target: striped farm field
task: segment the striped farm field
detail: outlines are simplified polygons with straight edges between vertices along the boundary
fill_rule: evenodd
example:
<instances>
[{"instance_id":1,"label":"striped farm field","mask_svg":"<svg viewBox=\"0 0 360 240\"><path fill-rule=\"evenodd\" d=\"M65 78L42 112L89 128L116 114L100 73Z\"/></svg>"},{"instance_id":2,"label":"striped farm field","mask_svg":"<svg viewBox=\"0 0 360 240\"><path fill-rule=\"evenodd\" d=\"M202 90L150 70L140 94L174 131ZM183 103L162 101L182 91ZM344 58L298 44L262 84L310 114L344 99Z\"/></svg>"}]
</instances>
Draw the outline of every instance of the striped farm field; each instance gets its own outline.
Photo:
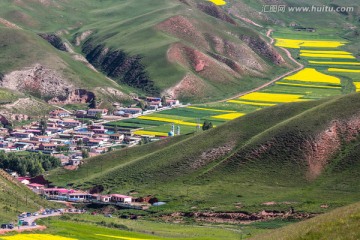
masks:
<instances>
[{"instance_id":1,"label":"striped farm field","mask_svg":"<svg viewBox=\"0 0 360 240\"><path fill-rule=\"evenodd\" d=\"M340 79L336 77L324 74L320 72L313 68L306 68L300 71L295 74L285 78L285 80L292 80L306 82L313 82L320 83L335 84L340 85Z\"/></svg>"},{"instance_id":2,"label":"striped farm field","mask_svg":"<svg viewBox=\"0 0 360 240\"><path fill-rule=\"evenodd\" d=\"M214 109L208 108L196 107L190 106L186 108L191 109L193 109L206 111L221 112L235 112L237 111L228 110L224 110Z\"/></svg>"},{"instance_id":3,"label":"striped farm field","mask_svg":"<svg viewBox=\"0 0 360 240\"><path fill-rule=\"evenodd\" d=\"M244 100L264 102L280 103L295 102L304 101L304 99L300 99L304 96L303 95L293 94L270 93L260 92L255 92L246 95L239 98L240 100Z\"/></svg>"},{"instance_id":4,"label":"striped farm field","mask_svg":"<svg viewBox=\"0 0 360 240\"><path fill-rule=\"evenodd\" d=\"M244 113L226 113L228 114L224 114L213 116L212 118L218 119L231 120L238 118L245 115Z\"/></svg>"},{"instance_id":5,"label":"striped farm field","mask_svg":"<svg viewBox=\"0 0 360 240\"><path fill-rule=\"evenodd\" d=\"M139 131L135 131L134 134L136 135L145 136L143 135L148 135L155 136L164 137L168 136L168 133L164 132L149 131L147 130L137 130Z\"/></svg>"},{"instance_id":6,"label":"striped farm field","mask_svg":"<svg viewBox=\"0 0 360 240\"><path fill-rule=\"evenodd\" d=\"M329 54L313 53L301 53L300 56L304 57L321 58L330 58L335 59L333 58L350 59L355 59L355 57L351 55L341 54Z\"/></svg>"},{"instance_id":7,"label":"striped farm field","mask_svg":"<svg viewBox=\"0 0 360 240\"><path fill-rule=\"evenodd\" d=\"M341 87L339 86L329 86L321 85L305 84L290 83L286 82L276 82L277 85L281 85L292 86L299 87L316 88L333 89L341 89Z\"/></svg>"},{"instance_id":8,"label":"striped farm field","mask_svg":"<svg viewBox=\"0 0 360 240\"><path fill-rule=\"evenodd\" d=\"M352 53L345 51L328 51L324 50L326 51L320 50L307 50L303 49L299 51L301 52L299 53L304 53L321 54L328 54L345 55L352 55Z\"/></svg>"},{"instance_id":9,"label":"striped farm field","mask_svg":"<svg viewBox=\"0 0 360 240\"><path fill-rule=\"evenodd\" d=\"M309 61L310 64L321 65L347 65L360 66L360 63L358 62L346 62L330 61Z\"/></svg>"},{"instance_id":10,"label":"striped farm field","mask_svg":"<svg viewBox=\"0 0 360 240\"><path fill-rule=\"evenodd\" d=\"M197 126L197 124L196 123L188 122L181 120L167 118L163 117L149 116L140 116L139 119L145 120L158 121L172 123L181 125L192 126Z\"/></svg>"},{"instance_id":11,"label":"striped farm field","mask_svg":"<svg viewBox=\"0 0 360 240\"><path fill-rule=\"evenodd\" d=\"M273 103L262 103L254 102L250 102L239 100L230 100L226 102L231 103L243 104L247 105L260 106L274 106L277 104Z\"/></svg>"},{"instance_id":12,"label":"striped farm field","mask_svg":"<svg viewBox=\"0 0 360 240\"><path fill-rule=\"evenodd\" d=\"M331 72L340 72L355 73L360 73L360 68L359 70L353 69L349 69L333 68L329 68L328 71Z\"/></svg>"},{"instance_id":13,"label":"striped farm field","mask_svg":"<svg viewBox=\"0 0 360 240\"><path fill-rule=\"evenodd\" d=\"M292 48L297 49L302 47L317 48L337 48L346 44L348 42L342 41L320 40L307 40L293 39L275 38L276 40L276 46L287 48Z\"/></svg>"}]
</instances>

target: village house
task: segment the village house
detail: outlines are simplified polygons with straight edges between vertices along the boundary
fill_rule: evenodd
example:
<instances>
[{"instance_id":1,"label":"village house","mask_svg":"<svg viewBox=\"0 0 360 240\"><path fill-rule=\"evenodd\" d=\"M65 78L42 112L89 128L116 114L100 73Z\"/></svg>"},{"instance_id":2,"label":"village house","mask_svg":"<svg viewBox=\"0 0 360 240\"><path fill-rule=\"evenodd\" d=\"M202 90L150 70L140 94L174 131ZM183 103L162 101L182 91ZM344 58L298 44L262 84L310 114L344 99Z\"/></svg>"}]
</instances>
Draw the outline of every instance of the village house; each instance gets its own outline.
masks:
<instances>
[{"instance_id":1,"label":"village house","mask_svg":"<svg viewBox=\"0 0 360 240\"><path fill-rule=\"evenodd\" d=\"M41 143L39 146L39 150L44 151L53 151L55 150L57 145L50 143Z\"/></svg>"},{"instance_id":2,"label":"village house","mask_svg":"<svg viewBox=\"0 0 360 240\"><path fill-rule=\"evenodd\" d=\"M118 116L122 116L124 114L129 114L133 115L142 114L142 109L140 108L120 108L119 110L114 112L114 115Z\"/></svg>"},{"instance_id":3,"label":"village house","mask_svg":"<svg viewBox=\"0 0 360 240\"><path fill-rule=\"evenodd\" d=\"M103 143L103 141L99 139L89 139L86 143L87 146L93 147L97 147L102 145Z\"/></svg>"},{"instance_id":4,"label":"village house","mask_svg":"<svg viewBox=\"0 0 360 240\"><path fill-rule=\"evenodd\" d=\"M83 118L87 117L87 111L85 110L77 110L75 114L76 117L79 118Z\"/></svg>"},{"instance_id":5,"label":"village house","mask_svg":"<svg viewBox=\"0 0 360 240\"><path fill-rule=\"evenodd\" d=\"M29 139L35 135L33 133L25 132L13 132L12 135L13 137L21 139Z\"/></svg>"},{"instance_id":6,"label":"village house","mask_svg":"<svg viewBox=\"0 0 360 240\"><path fill-rule=\"evenodd\" d=\"M50 116L54 118L58 117L59 118L69 117L71 115L68 112L63 110L57 109L58 110L54 110L49 113Z\"/></svg>"},{"instance_id":7,"label":"village house","mask_svg":"<svg viewBox=\"0 0 360 240\"><path fill-rule=\"evenodd\" d=\"M92 148L90 152L93 153L101 154L106 152L107 148L101 147L97 148Z\"/></svg>"},{"instance_id":8,"label":"village house","mask_svg":"<svg viewBox=\"0 0 360 240\"><path fill-rule=\"evenodd\" d=\"M79 166L81 164L82 158L83 157L75 157L77 158L73 158L68 161L68 164L74 166Z\"/></svg>"},{"instance_id":9,"label":"village house","mask_svg":"<svg viewBox=\"0 0 360 240\"><path fill-rule=\"evenodd\" d=\"M130 203L132 202L132 198L133 197L119 194L112 194L110 195L111 197L111 201L115 202L126 203Z\"/></svg>"},{"instance_id":10,"label":"village house","mask_svg":"<svg viewBox=\"0 0 360 240\"><path fill-rule=\"evenodd\" d=\"M96 194L92 194L91 199L94 200L102 202L105 202L106 203L111 201L111 196L107 195Z\"/></svg>"},{"instance_id":11,"label":"village house","mask_svg":"<svg viewBox=\"0 0 360 240\"><path fill-rule=\"evenodd\" d=\"M40 194L42 189L44 189L44 185L35 183L30 183L26 185L28 186L27 187L33 191L34 192L38 194Z\"/></svg>"},{"instance_id":12,"label":"village house","mask_svg":"<svg viewBox=\"0 0 360 240\"><path fill-rule=\"evenodd\" d=\"M34 148L34 144L25 142L16 142L14 145L14 147L18 150L25 150L32 149Z\"/></svg>"},{"instance_id":13,"label":"village house","mask_svg":"<svg viewBox=\"0 0 360 240\"><path fill-rule=\"evenodd\" d=\"M69 192L67 196L69 201L75 201L75 202L88 200L89 199L91 195L88 193L80 191L74 191L70 193Z\"/></svg>"},{"instance_id":14,"label":"village house","mask_svg":"<svg viewBox=\"0 0 360 240\"><path fill-rule=\"evenodd\" d=\"M29 133L30 133L34 135L41 135L41 131L37 129L28 129L24 132Z\"/></svg>"},{"instance_id":15,"label":"village house","mask_svg":"<svg viewBox=\"0 0 360 240\"><path fill-rule=\"evenodd\" d=\"M108 111L107 109L89 109L87 112L87 116L90 117L94 117L98 114L99 114L100 112L101 116L107 115Z\"/></svg>"},{"instance_id":16,"label":"village house","mask_svg":"<svg viewBox=\"0 0 360 240\"><path fill-rule=\"evenodd\" d=\"M122 142L124 139L124 135L119 133L114 133L116 134L113 134L109 136L110 138L110 140L117 142Z\"/></svg>"},{"instance_id":17,"label":"village house","mask_svg":"<svg viewBox=\"0 0 360 240\"><path fill-rule=\"evenodd\" d=\"M65 119L67 120L63 120L62 123L65 127L73 128L76 127L81 126L81 122L73 119Z\"/></svg>"},{"instance_id":18,"label":"village house","mask_svg":"<svg viewBox=\"0 0 360 240\"><path fill-rule=\"evenodd\" d=\"M167 101L166 99L167 106L176 106L180 104L179 100L172 99L168 99Z\"/></svg>"},{"instance_id":19,"label":"village house","mask_svg":"<svg viewBox=\"0 0 360 240\"><path fill-rule=\"evenodd\" d=\"M48 136L34 136L29 140L35 141L49 143L51 141L52 137Z\"/></svg>"}]
</instances>

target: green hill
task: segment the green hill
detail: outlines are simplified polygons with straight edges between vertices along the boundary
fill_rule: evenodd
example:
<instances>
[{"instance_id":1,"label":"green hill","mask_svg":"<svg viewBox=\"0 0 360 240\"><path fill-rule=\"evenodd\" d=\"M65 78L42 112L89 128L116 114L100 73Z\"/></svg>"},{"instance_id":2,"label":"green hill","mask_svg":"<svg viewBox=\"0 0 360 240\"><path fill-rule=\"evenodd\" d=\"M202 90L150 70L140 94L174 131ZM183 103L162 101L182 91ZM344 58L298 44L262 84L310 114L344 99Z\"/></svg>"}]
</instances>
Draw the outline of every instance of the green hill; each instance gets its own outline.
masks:
<instances>
[{"instance_id":1,"label":"green hill","mask_svg":"<svg viewBox=\"0 0 360 240\"><path fill-rule=\"evenodd\" d=\"M185 100L205 101L227 97L263 84L273 76L284 72L291 68L292 62L286 63L287 58L284 53L267 44L268 39L258 29L254 29L233 18L223 9L205 1L170 1L160 0L145 4L138 1L80 1L69 3L62 1L35 1L25 0L19 1L7 0L0 3L0 17L25 29L16 28L16 34L28 35L26 43L21 52L23 56L21 61L0 68L3 74L18 68L30 67L28 63L44 62L46 58L37 58L31 53L42 50L38 45L45 46L46 53L51 53L52 59L46 66L55 68L68 77L69 83L88 89L99 87L101 84L127 92L126 90L149 94L163 94L181 98ZM77 53L82 55L103 74L98 74L87 68L84 63L75 61L70 57ZM13 46L3 43L3 50L14 54ZM35 37L34 33L39 34L54 46L53 50L39 37ZM105 78L104 74L115 80L117 84ZM55 51L55 47L71 53ZM56 62L56 67L50 64ZM127 86L122 89L118 86Z\"/></svg>"},{"instance_id":2,"label":"green hill","mask_svg":"<svg viewBox=\"0 0 360 240\"><path fill-rule=\"evenodd\" d=\"M269 232L263 235L259 235L250 239L268 240L266 239L283 240L318 239L316 240L335 239L354 240L360 238L360 230L359 226L360 220L360 204L356 203L345 207L339 208L330 212L300 223L295 224Z\"/></svg>"},{"instance_id":3,"label":"green hill","mask_svg":"<svg viewBox=\"0 0 360 240\"><path fill-rule=\"evenodd\" d=\"M41 208L51 206L51 204L45 200L41 198L15 179L8 174L2 170L0 170L0 190L2 194L0 196L0 218L1 222L12 221L16 220L18 214L25 212L33 212L37 211Z\"/></svg>"},{"instance_id":4,"label":"green hill","mask_svg":"<svg viewBox=\"0 0 360 240\"><path fill-rule=\"evenodd\" d=\"M287 209L288 205L282 203L290 202L297 210L323 212L321 205L326 204L333 208L356 201L360 194L359 181L358 134L359 125L358 114L360 93L320 101L287 104L258 111L203 133L182 136L142 146L117 151L90 159L76 171L57 170L50 174L50 180L59 185L69 184L86 189L96 185L102 185L106 192L137 192L141 195L152 194L170 203L159 210L189 210L191 206L203 210L216 209L216 211L239 211L238 203L241 202L241 210L258 211L264 208L263 202L276 202L270 209Z\"/></svg>"}]
</instances>

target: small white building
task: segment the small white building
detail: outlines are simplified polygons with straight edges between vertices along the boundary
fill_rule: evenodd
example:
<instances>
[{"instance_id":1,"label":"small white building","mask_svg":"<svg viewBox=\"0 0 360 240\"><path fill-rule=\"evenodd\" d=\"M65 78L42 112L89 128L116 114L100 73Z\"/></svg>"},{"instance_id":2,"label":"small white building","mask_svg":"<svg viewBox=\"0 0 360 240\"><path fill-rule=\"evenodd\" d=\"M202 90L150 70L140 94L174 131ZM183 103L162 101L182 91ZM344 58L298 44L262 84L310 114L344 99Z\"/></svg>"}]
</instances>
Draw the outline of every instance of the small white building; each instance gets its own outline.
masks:
<instances>
[{"instance_id":1,"label":"small white building","mask_svg":"<svg viewBox=\"0 0 360 240\"><path fill-rule=\"evenodd\" d=\"M118 194L111 194L111 201L114 202L126 203L130 203L132 202L132 198L133 197L124 195Z\"/></svg>"}]
</instances>

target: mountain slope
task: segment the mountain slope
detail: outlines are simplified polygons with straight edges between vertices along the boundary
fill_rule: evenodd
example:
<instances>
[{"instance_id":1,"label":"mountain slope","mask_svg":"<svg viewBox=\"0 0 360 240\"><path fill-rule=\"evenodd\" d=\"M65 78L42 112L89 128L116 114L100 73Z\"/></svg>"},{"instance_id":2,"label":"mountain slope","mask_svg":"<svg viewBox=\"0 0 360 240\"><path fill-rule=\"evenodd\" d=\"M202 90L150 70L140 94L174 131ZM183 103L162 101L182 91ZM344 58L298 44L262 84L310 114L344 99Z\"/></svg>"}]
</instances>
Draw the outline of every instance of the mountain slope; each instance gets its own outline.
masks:
<instances>
[{"instance_id":1,"label":"mountain slope","mask_svg":"<svg viewBox=\"0 0 360 240\"><path fill-rule=\"evenodd\" d=\"M258 29L253 29L234 19L221 8L209 2L203 1L190 1L164 0L146 3L137 1L80 1L70 4L66 1L6 0L1 5L0 16L7 20L35 33L39 33L56 47L66 51L68 47L85 56L88 61L104 74L110 77L122 86L129 86L147 94L163 94L181 98L185 100L204 101L223 98L260 85L270 80L272 75L280 74L292 68L284 53L272 47ZM104 77L97 76L98 81L111 85ZM45 12L38 15L40 9ZM48 22L50 15L53 20ZM92 78L88 73L87 78Z\"/></svg>"},{"instance_id":2,"label":"mountain slope","mask_svg":"<svg viewBox=\"0 0 360 240\"><path fill-rule=\"evenodd\" d=\"M134 190L142 194L157 194L162 198L170 201L172 207L178 208L188 202L204 210L216 205L218 210L236 210L234 203L240 201L249 210L262 208L261 204L268 201L291 202L302 210L322 211L320 207L321 203L327 203L332 207L348 203L359 197L360 191L357 183L360 177L358 173L360 165L357 155L358 137L360 127L359 114L359 93L320 101L289 104L258 111L206 132L182 137L130 149L122 150L111 153L111 157L106 155L89 159L80 169L74 172L56 171L49 176L56 185L70 183L83 188L89 188L95 185L101 185L109 192ZM275 207L286 208L286 204ZM159 144L164 144L162 148L158 149Z\"/></svg>"},{"instance_id":3,"label":"mountain slope","mask_svg":"<svg viewBox=\"0 0 360 240\"><path fill-rule=\"evenodd\" d=\"M13 221L17 219L17 214L24 212L32 212L37 211L41 208L46 207L51 205L45 200L41 198L15 179L2 170L0 170L0 190L2 193L0 196L0 219L2 223L8 221Z\"/></svg>"}]
</instances>

